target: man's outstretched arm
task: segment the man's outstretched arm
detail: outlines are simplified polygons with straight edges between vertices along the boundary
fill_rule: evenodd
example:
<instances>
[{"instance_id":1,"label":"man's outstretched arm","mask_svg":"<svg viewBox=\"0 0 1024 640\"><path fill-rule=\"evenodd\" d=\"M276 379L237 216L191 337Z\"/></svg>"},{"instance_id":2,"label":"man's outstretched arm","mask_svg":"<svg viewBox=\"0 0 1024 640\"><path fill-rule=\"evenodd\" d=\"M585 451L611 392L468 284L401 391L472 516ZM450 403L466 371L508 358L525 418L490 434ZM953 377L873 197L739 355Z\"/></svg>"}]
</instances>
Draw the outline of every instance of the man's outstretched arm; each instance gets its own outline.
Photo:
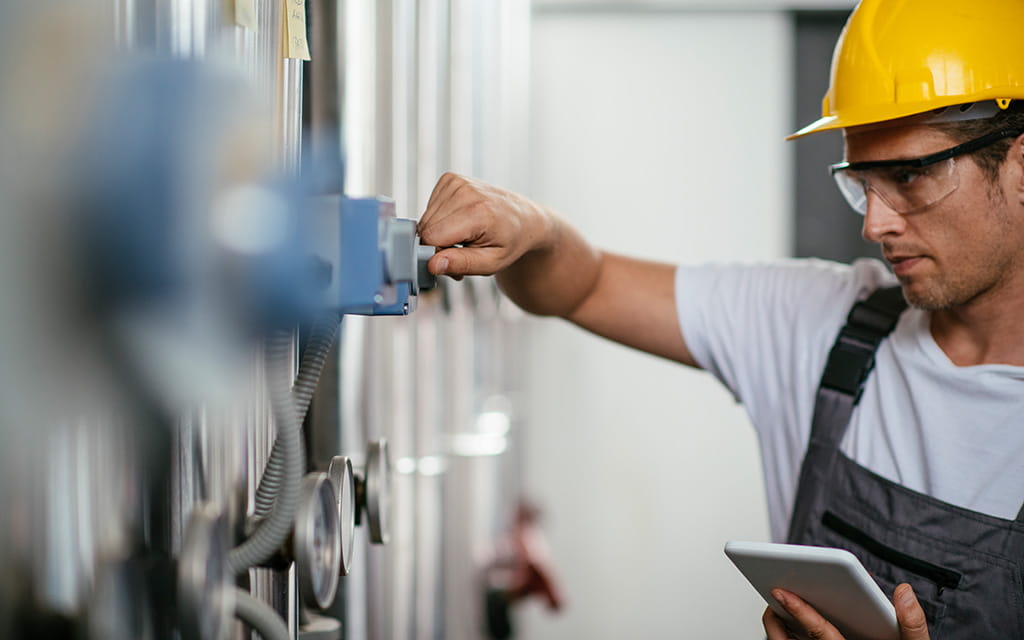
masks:
<instances>
[{"instance_id":1,"label":"man's outstretched arm","mask_svg":"<svg viewBox=\"0 0 1024 640\"><path fill-rule=\"evenodd\" d=\"M500 287L518 306L531 313L563 317L592 332L644 351L696 367L678 325L674 288L675 266L602 252L591 246L579 232L552 212L522 196L471 178L449 173L442 176L435 187L418 227L425 244L443 247L428 263L431 273L460 277L467 275L496 275Z\"/></svg>"}]
</instances>

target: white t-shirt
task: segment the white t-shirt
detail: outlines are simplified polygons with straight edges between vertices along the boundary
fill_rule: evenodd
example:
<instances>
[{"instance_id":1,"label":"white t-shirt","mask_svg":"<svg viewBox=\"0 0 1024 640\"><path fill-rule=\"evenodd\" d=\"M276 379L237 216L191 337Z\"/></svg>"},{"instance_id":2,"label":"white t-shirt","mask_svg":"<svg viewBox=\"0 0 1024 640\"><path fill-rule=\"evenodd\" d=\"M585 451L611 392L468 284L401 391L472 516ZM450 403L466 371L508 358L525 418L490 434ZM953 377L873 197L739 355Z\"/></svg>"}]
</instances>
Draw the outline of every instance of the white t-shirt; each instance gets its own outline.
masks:
<instances>
[{"instance_id":1,"label":"white t-shirt","mask_svg":"<svg viewBox=\"0 0 1024 640\"><path fill-rule=\"evenodd\" d=\"M675 280L679 323L695 361L722 381L745 407L758 433L763 462L772 539L785 540L800 468L809 436L816 392L829 351L854 301L896 280L878 260L859 260L851 266L823 261L793 259L758 265L679 266ZM886 478L949 503L1002 518L1014 519L1024 500L1024 367L1003 365L955 366L930 336L928 312L910 308L903 313L894 332L881 344L871 376L840 447L843 452L861 465Z\"/></svg>"}]
</instances>

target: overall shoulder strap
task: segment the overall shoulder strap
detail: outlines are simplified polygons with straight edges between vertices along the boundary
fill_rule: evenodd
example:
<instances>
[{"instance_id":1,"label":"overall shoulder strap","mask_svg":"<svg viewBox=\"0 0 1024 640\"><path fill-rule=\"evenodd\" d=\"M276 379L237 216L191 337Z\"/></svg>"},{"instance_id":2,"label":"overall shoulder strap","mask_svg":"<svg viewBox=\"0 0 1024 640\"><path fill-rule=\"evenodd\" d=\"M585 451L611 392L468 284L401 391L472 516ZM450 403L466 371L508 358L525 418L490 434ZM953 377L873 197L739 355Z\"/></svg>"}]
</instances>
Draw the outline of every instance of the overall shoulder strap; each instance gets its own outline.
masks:
<instances>
[{"instance_id":1,"label":"overall shoulder strap","mask_svg":"<svg viewBox=\"0 0 1024 640\"><path fill-rule=\"evenodd\" d=\"M900 315L908 307L899 286L877 289L867 298L854 305L829 354L817 395L810 439L837 447L847 427L854 408L859 401L866 381L875 364L875 354L882 340L893 331Z\"/></svg>"},{"instance_id":2,"label":"overall shoulder strap","mask_svg":"<svg viewBox=\"0 0 1024 640\"><path fill-rule=\"evenodd\" d=\"M807 544L813 543L813 537L808 537L815 510L823 491L827 491L831 467L839 453L839 445L849 423L853 410L860 398L866 381L875 364L875 354L883 339L891 333L906 305L899 287L877 289L866 299L855 304L830 351L816 397L810 440L801 467L789 530L788 539L790 543Z\"/></svg>"}]
</instances>

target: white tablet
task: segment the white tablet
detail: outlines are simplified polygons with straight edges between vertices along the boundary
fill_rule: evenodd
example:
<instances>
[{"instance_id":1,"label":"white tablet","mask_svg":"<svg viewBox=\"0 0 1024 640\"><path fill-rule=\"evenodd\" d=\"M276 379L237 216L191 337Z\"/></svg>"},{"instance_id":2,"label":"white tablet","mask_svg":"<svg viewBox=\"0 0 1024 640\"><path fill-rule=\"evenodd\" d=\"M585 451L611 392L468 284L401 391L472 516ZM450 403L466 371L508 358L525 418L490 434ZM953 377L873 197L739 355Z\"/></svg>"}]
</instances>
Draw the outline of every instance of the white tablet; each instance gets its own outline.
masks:
<instances>
[{"instance_id":1,"label":"white tablet","mask_svg":"<svg viewBox=\"0 0 1024 640\"><path fill-rule=\"evenodd\" d=\"M848 551L832 548L758 542L728 541L725 546L725 553L775 612L786 621L793 622L793 618L771 596L772 588L782 588L799 596L828 620L849 640L899 640L899 633L894 607L857 558Z\"/></svg>"}]
</instances>

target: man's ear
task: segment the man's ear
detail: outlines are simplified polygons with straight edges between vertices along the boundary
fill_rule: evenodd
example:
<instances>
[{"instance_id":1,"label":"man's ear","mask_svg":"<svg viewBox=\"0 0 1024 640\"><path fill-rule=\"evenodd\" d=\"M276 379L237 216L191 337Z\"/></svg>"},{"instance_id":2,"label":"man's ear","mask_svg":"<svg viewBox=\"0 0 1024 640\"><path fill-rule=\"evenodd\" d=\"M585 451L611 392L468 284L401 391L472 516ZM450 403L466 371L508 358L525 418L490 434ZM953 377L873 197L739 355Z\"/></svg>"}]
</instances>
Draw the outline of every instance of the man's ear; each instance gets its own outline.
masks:
<instances>
[{"instance_id":1,"label":"man's ear","mask_svg":"<svg viewBox=\"0 0 1024 640\"><path fill-rule=\"evenodd\" d=\"M1017 172L1016 191L1018 202L1024 205L1024 134L1020 134L1014 141L1008 153L1007 158Z\"/></svg>"}]
</instances>

